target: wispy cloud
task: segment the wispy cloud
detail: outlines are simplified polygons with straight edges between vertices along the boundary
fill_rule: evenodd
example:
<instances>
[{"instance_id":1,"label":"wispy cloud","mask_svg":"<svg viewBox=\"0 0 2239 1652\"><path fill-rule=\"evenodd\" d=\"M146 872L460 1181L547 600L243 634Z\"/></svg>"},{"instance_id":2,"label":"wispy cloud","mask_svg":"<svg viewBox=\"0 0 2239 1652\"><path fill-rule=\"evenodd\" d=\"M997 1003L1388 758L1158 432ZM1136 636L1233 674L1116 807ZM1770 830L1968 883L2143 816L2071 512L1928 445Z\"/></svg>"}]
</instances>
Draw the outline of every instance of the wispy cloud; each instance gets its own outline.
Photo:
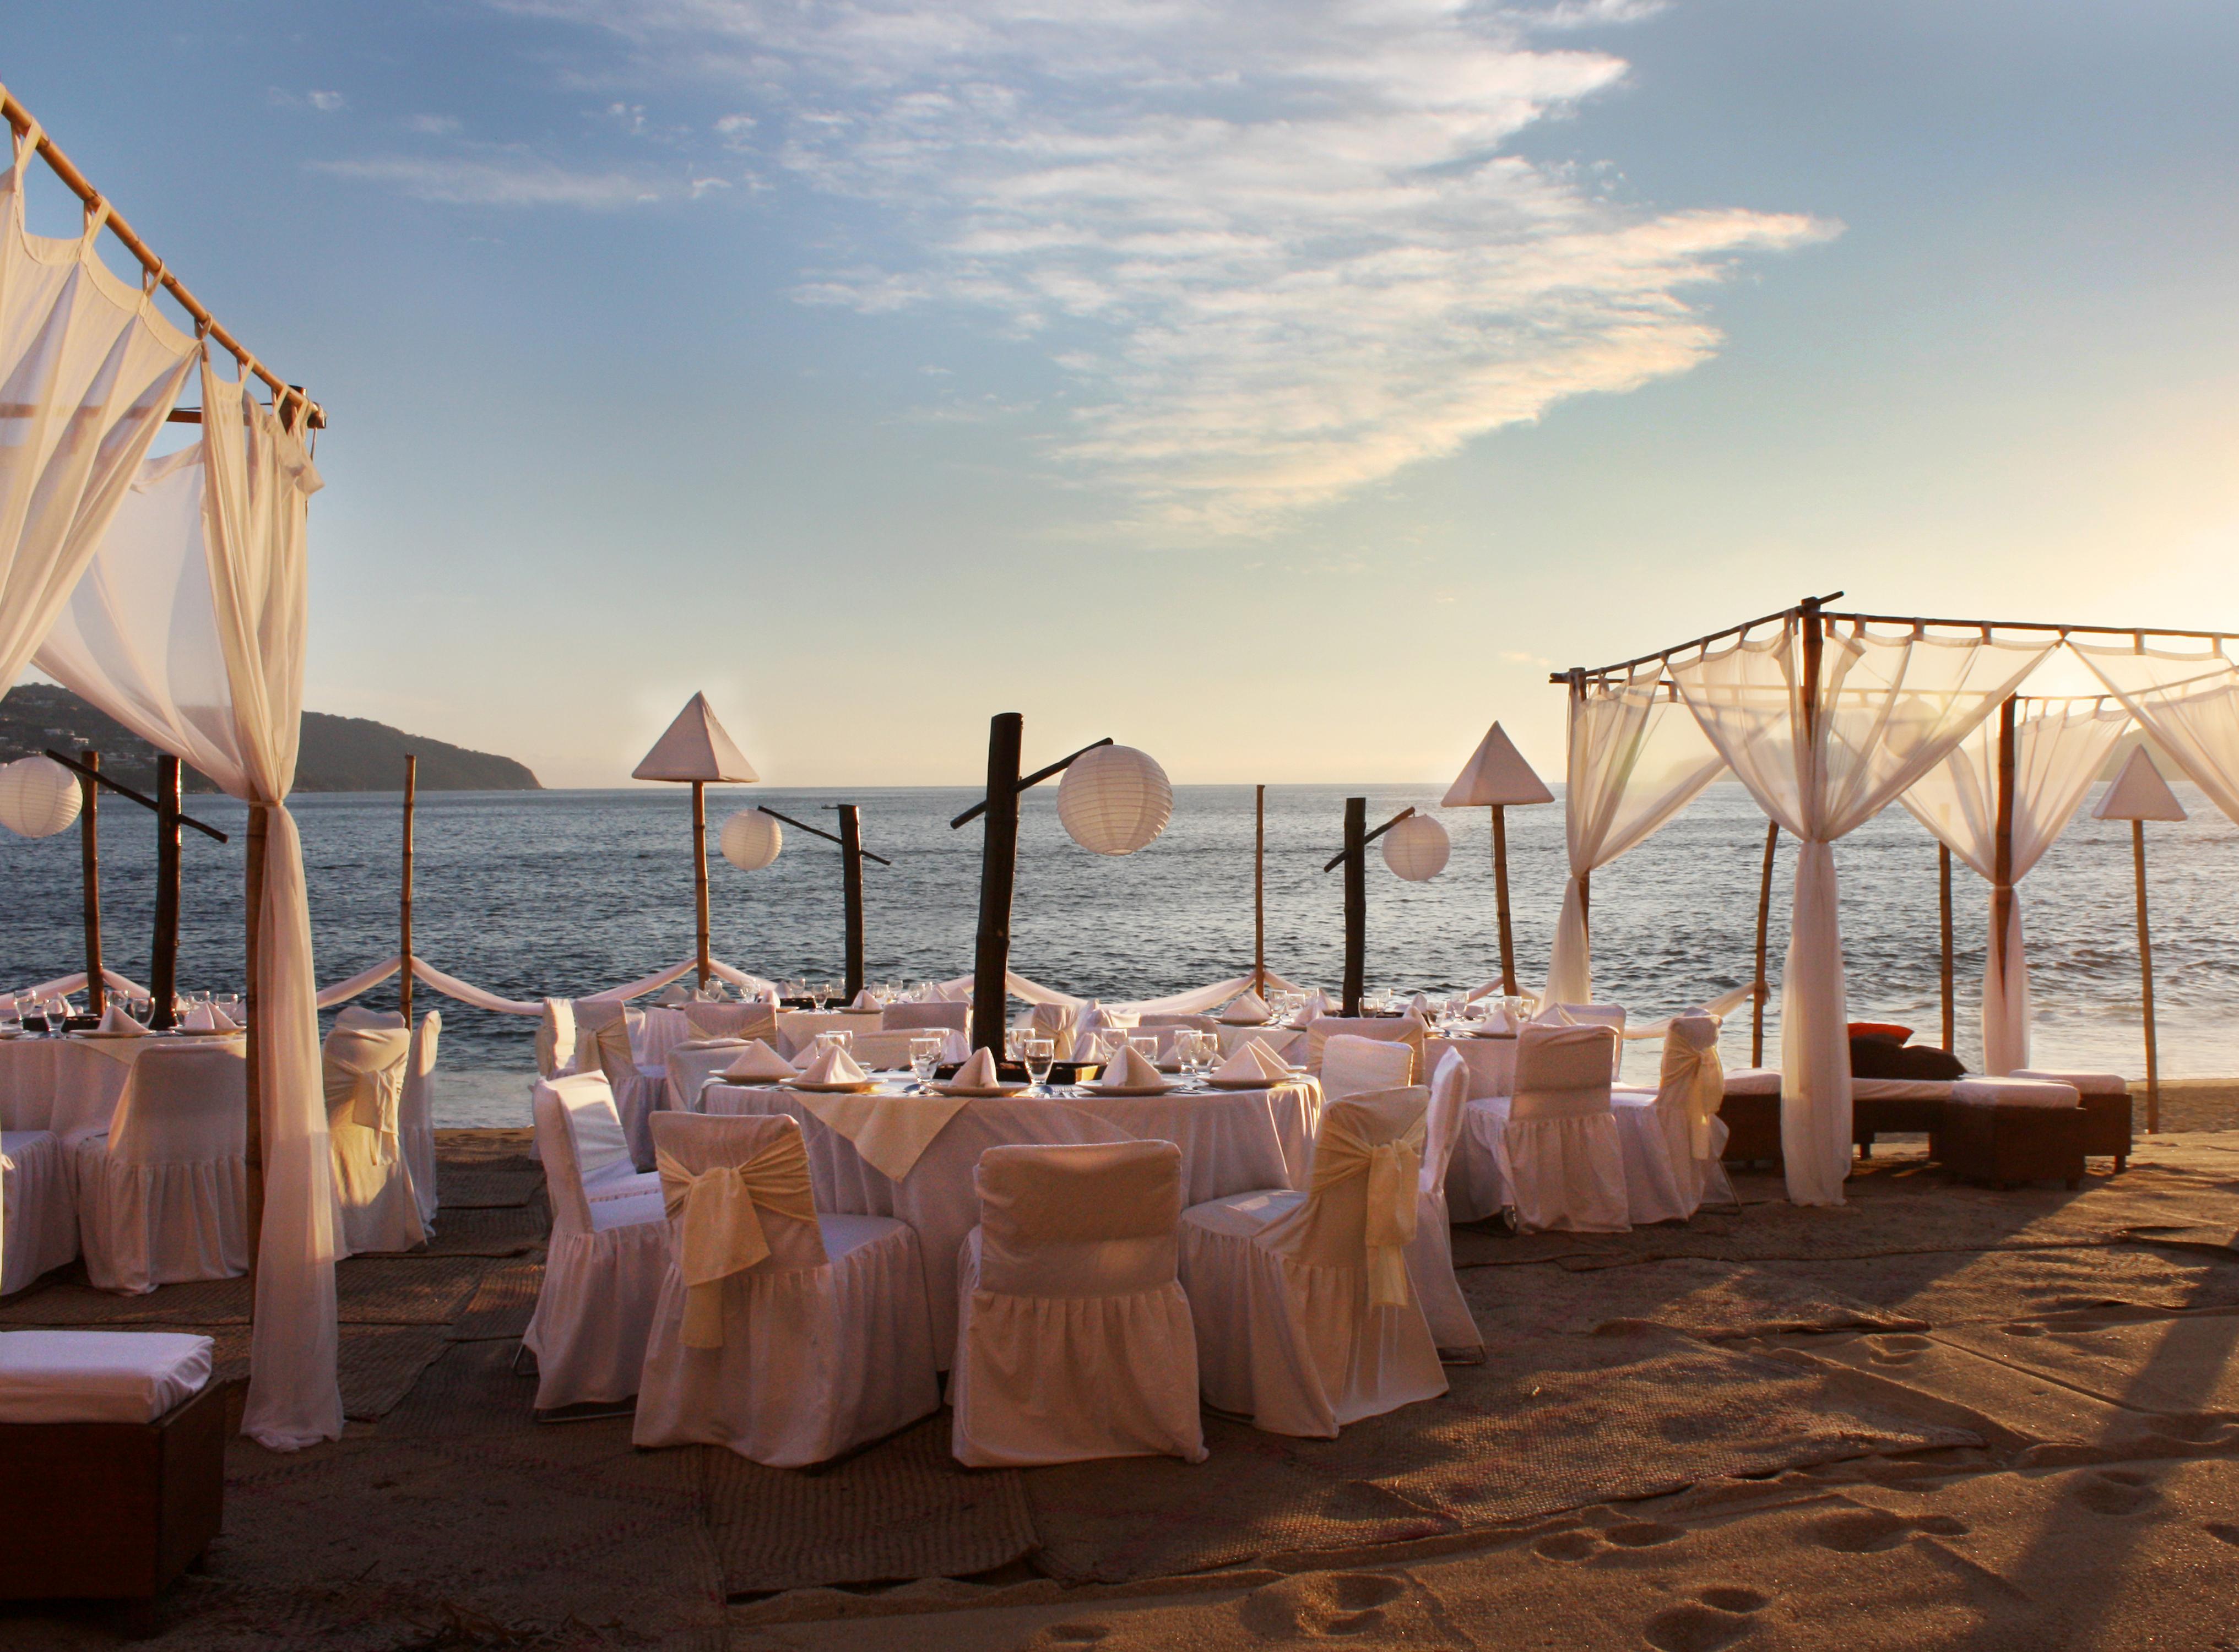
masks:
<instances>
[{"instance_id":1,"label":"wispy cloud","mask_svg":"<svg viewBox=\"0 0 2239 1652\"><path fill-rule=\"evenodd\" d=\"M341 91L316 90L299 92L280 88L272 88L268 90L268 99L276 108L309 108L323 113L339 112L347 107L347 97Z\"/></svg>"},{"instance_id":2,"label":"wispy cloud","mask_svg":"<svg viewBox=\"0 0 2239 1652\"><path fill-rule=\"evenodd\" d=\"M1077 381L1079 413L1054 445L1058 462L1133 497L1136 518L1190 534L1256 532L1583 394L1625 391L1703 362L1721 341L1692 295L1731 275L1738 257L1802 246L1834 230L1808 216L1727 209L1645 210L1610 199L1591 173L1534 164L1508 150L1518 132L1620 85L1627 65L1609 53L1533 45L1536 30L1623 23L1651 14L1657 0L1567 0L1531 10L1491 10L1470 0L1293 0L1284 5L1124 0L492 0L508 9L595 25L623 43L632 83L713 83L738 115L718 123L721 140L812 189L880 208L891 234L876 253L803 271L800 300L875 313L935 307L987 315L1008 335L1034 340Z\"/></svg>"},{"instance_id":3,"label":"wispy cloud","mask_svg":"<svg viewBox=\"0 0 2239 1652\"><path fill-rule=\"evenodd\" d=\"M613 209L661 198L664 191L639 174L618 170L575 170L521 151L507 149L469 155L429 156L391 156L309 163L311 169L332 176L382 185L419 200L449 205L524 208L553 206L594 209Z\"/></svg>"}]
</instances>

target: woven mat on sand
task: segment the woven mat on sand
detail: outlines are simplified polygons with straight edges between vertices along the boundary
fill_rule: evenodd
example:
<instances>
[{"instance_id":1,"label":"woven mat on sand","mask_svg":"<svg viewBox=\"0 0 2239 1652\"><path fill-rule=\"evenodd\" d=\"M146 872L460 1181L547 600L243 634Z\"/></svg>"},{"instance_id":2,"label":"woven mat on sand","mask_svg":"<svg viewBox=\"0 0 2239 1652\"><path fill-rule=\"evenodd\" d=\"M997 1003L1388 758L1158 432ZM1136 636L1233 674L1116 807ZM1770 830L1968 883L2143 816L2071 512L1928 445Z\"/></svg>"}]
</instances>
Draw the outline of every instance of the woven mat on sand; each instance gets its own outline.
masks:
<instances>
[{"instance_id":1,"label":"woven mat on sand","mask_svg":"<svg viewBox=\"0 0 2239 1652\"><path fill-rule=\"evenodd\" d=\"M18 1297L0 1311L0 1323L10 1325L144 1327L161 1324L203 1328L249 1323L252 1299L247 1278L172 1284L140 1296L120 1296L63 1277ZM352 1257L336 1265L338 1318L344 1324L443 1325L452 1322L472 1297L487 1264L481 1261L417 1256Z\"/></svg>"},{"instance_id":2,"label":"woven mat on sand","mask_svg":"<svg viewBox=\"0 0 2239 1652\"><path fill-rule=\"evenodd\" d=\"M944 1412L863 1453L809 1473L762 1468L720 1448L694 1447L701 1516L714 1542L728 1592L734 1594L838 1583L967 1576L1001 1566L1035 1548L1034 1529L1016 1471L966 1471L949 1456L950 1424Z\"/></svg>"},{"instance_id":3,"label":"woven mat on sand","mask_svg":"<svg viewBox=\"0 0 2239 1652\"><path fill-rule=\"evenodd\" d=\"M542 1184L541 1172L530 1165L493 1168L466 1166L439 1161L438 1183L440 1208L446 1212L468 1209L514 1208L526 1205Z\"/></svg>"},{"instance_id":4,"label":"woven mat on sand","mask_svg":"<svg viewBox=\"0 0 2239 1652\"><path fill-rule=\"evenodd\" d=\"M1972 1433L1923 1424L1835 1397L1822 1375L1756 1353L1704 1346L1661 1328L1642 1327L1628 1334L1538 1341L1505 1356L1497 1343L1485 1366L1450 1370L1452 1390L1445 1397L1348 1426L1336 1442L1288 1439L1208 1417L1209 1464L1191 1466L1173 1459L1131 1459L1034 1470L1023 1476L1046 1569L1069 1580L1112 1582L1432 1537L1537 1517L1598 1502L1659 1495L1723 1476L1762 1475L1851 1457L1982 1443Z\"/></svg>"},{"instance_id":5,"label":"woven mat on sand","mask_svg":"<svg viewBox=\"0 0 2239 1652\"><path fill-rule=\"evenodd\" d=\"M450 1330L452 1341L516 1340L525 1333L541 1289L543 1270L541 1261L509 1263L487 1271L475 1294Z\"/></svg>"}]
</instances>

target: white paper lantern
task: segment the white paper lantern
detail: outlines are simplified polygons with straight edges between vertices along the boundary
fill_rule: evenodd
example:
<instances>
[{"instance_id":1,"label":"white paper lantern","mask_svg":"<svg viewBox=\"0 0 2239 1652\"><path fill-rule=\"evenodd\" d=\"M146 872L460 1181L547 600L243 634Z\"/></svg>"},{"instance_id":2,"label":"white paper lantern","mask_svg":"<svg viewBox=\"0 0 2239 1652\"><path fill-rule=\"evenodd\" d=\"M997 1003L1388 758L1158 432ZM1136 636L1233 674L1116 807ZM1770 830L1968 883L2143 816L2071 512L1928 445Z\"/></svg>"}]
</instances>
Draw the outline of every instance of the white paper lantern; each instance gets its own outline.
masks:
<instances>
[{"instance_id":1,"label":"white paper lantern","mask_svg":"<svg viewBox=\"0 0 2239 1652\"><path fill-rule=\"evenodd\" d=\"M33 754L0 767L0 825L20 835L36 839L61 833L76 820L83 803L79 780L69 770L47 757Z\"/></svg>"},{"instance_id":2,"label":"white paper lantern","mask_svg":"<svg viewBox=\"0 0 2239 1652\"><path fill-rule=\"evenodd\" d=\"M756 871L768 866L777 857L782 846L782 831L779 822L759 809L747 809L733 814L724 822L720 833L720 851L728 862L743 871Z\"/></svg>"},{"instance_id":3,"label":"white paper lantern","mask_svg":"<svg viewBox=\"0 0 2239 1652\"><path fill-rule=\"evenodd\" d=\"M1100 854L1117 856L1133 853L1153 841L1164 830L1172 815L1173 791L1164 770L1147 754L1133 747L1113 746L1093 748L1075 760L1064 773L1058 793L1058 812L1066 831L1080 846Z\"/></svg>"},{"instance_id":4,"label":"white paper lantern","mask_svg":"<svg viewBox=\"0 0 2239 1652\"><path fill-rule=\"evenodd\" d=\"M1399 822L1381 839L1383 858L1391 871L1404 880L1427 881L1445 867L1452 852L1449 833L1437 819L1419 813Z\"/></svg>"}]
</instances>

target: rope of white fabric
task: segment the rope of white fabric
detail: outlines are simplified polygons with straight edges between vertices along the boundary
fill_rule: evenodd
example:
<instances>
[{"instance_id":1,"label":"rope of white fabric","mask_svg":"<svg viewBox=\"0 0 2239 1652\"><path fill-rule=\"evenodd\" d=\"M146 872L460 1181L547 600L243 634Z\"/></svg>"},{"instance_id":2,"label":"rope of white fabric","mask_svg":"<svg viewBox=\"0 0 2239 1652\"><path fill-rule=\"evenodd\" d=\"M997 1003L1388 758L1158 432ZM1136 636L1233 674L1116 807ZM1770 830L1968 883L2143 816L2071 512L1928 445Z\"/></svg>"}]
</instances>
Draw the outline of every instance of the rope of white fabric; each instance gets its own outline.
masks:
<instances>
[{"instance_id":1,"label":"rope of white fabric","mask_svg":"<svg viewBox=\"0 0 2239 1652\"><path fill-rule=\"evenodd\" d=\"M416 955L413 960L414 977L438 992L472 1006L500 1013L536 1017L543 1012L543 999L519 1000L508 998L442 972ZM402 960L394 956L356 975L322 989L316 998L320 1009L329 1009L349 1001L398 973ZM696 968L696 960L688 960L643 979L586 996L621 1002L665 987ZM713 974L746 991L775 998L775 990L772 983L716 959L710 964Z\"/></svg>"},{"instance_id":2,"label":"rope of white fabric","mask_svg":"<svg viewBox=\"0 0 2239 1652\"><path fill-rule=\"evenodd\" d=\"M1314 1152L1312 1193L1316 1195L1357 1175L1367 1177L1365 1244L1371 1306L1403 1308L1412 1300L1404 1253L1416 1235L1418 1211L1418 1184L1427 1124L1421 1118L1400 1138L1372 1145L1352 1127L1342 1113L1325 1114Z\"/></svg>"},{"instance_id":3,"label":"rope of white fabric","mask_svg":"<svg viewBox=\"0 0 2239 1652\"><path fill-rule=\"evenodd\" d=\"M720 1166L695 1174L665 1151L655 1153L667 1213L675 1225L677 1267L687 1292L681 1338L686 1347L713 1350L724 1344L722 1281L754 1266L770 1256L770 1248L755 1206L808 1224L817 1221L804 1142L798 1131L788 1131L743 1164Z\"/></svg>"}]
</instances>

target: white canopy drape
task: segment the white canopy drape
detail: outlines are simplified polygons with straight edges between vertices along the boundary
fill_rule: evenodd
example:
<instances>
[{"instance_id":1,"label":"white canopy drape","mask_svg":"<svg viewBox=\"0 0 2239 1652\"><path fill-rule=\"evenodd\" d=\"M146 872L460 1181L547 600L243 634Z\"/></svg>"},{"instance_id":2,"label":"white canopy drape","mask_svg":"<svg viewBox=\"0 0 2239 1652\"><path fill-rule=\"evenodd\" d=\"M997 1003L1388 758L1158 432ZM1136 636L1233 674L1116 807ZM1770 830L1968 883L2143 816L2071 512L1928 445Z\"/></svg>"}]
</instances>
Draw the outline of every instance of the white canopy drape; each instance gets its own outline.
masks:
<instances>
[{"instance_id":1,"label":"white canopy drape","mask_svg":"<svg viewBox=\"0 0 2239 1652\"><path fill-rule=\"evenodd\" d=\"M296 826L284 805L296 766L305 647L307 500L321 484L299 441L238 384L202 363L203 438L195 448L145 464L35 660L38 667L164 751L174 753L262 813L265 832L255 994L261 1070L258 1103L264 1195L245 1432L279 1450L340 1436L330 1171L306 886Z\"/></svg>"},{"instance_id":2,"label":"white canopy drape","mask_svg":"<svg viewBox=\"0 0 2239 1652\"><path fill-rule=\"evenodd\" d=\"M1783 1141L1789 1197L1799 1204L1839 1204L1851 1153L1851 1096L1845 998L1832 843L1864 822L1943 760L2048 653L2050 645L1928 635L1918 627L1889 637L1855 626L1837 633L1826 620L1791 615L1776 634L1740 641L1667 668L1707 735L1762 808L1801 843L1782 996ZM1815 683L1807 657L1807 639L1815 628L1821 641Z\"/></svg>"},{"instance_id":3,"label":"white canopy drape","mask_svg":"<svg viewBox=\"0 0 2239 1652\"><path fill-rule=\"evenodd\" d=\"M2014 724L2014 787L2010 879L2017 886L2058 837L2133 719L2120 703L2098 698L2021 700ZM1899 797L1904 807L1977 874L1996 884L2000 735L1989 719L1958 747ZM1986 951L1982 1017L1985 1072L2001 1076L2030 1065L2030 997L2020 899L2011 899L2004 945L1998 945L1994 901L1991 943Z\"/></svg>"},{"instance_id":4,"label":"white canopy drape","mask_svg":"<svg viewBox=\"0 0 2239 1652\"><path fill-rule=\"evenodd\" d=\"M23 226L24 174L38 140L37 126L17 139L12 163L0 180L0 693L12 685L67 600L128 490L196 359L196 341L163 320L148 295L108 271L93 249L103 216L94 215L78 242L31 236Z\"/></svg>"},{"instance_id":5,"label":"white canopy drape","mask_svg":"<svg viewBox=\"0 0 2239 1652\"><path fill-rule=\"evenodd\" d=\"M1622 856L1664 826L1719 774L1727 763L1664 684L1661 661L1638 669L1624 680L1595 682L1571 695L1565 806L1569 871L1543 999L1547 1004L1592 1002L1591 952L1585 880L1593 870Z\"/></svg>"},{"instance_id":6,"label":"white canopy drape","mask_svg":"<svg viewBox=\"0 0 2239 1652\"><path fill-rule=\"evenodd\" d=\"M2153 648L2089 646L2071 640L2070 647L2121 701L2152 739L2229 818L2239 822L2239 668L2217 647L2205 653L2180 653Z\"/></svg>"}]
</instances>

